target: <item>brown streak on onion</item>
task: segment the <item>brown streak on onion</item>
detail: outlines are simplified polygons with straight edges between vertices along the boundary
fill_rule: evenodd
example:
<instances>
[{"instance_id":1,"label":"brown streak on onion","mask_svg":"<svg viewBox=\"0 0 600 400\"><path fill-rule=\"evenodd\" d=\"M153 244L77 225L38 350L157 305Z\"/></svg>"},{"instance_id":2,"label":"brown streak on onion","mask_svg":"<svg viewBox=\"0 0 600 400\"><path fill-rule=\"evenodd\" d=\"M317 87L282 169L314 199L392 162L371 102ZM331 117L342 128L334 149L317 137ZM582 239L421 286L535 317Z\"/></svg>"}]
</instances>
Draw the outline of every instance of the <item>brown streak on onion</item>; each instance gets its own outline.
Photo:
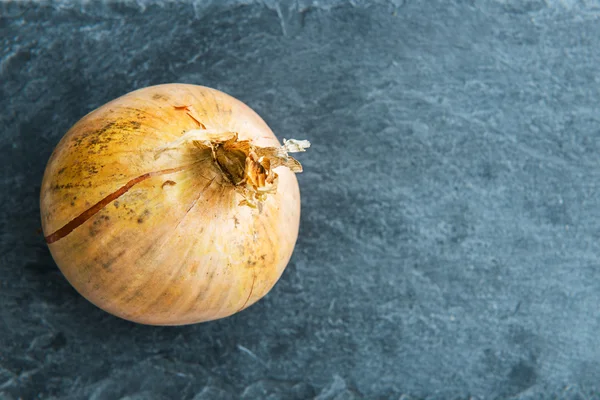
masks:
<instances>
[{"instance_id":1,"label":"brown streak on onion","mask_svg":"<svg viewBox=\"0 0 600 400\"><path fill-rule=\"evenodd\" d=\"M89 208L62 227L53 233L45 237L46 243L51 244L63 238L80 226L109 204L130 190L135 185L151 177L179 172L191 167L192 165L184 166L146 173L135 178L129 181L123 186L110 194Z\"/></svg>"},{"instance_id":2,"label":"brown streak on onion","mask_svg":"<svg viewBox=\"0 0 600 400\"><path fill-rule=\"evenodd\" d=\"M206 126L203 124L193 116L192 116L190 112L185 113L193 120L195 121L198 126L202 129L206 130Z\"/></svg>"},{"instance_id":3,"label":"brown streak on onion","mask_svg":"<svg viewBox=\"0 0 600 400\"><path fill-rule=\"evenodd\" d=\"M253 278L250 291L246 300L242 306L237 312L238 312L244 309L248 303L252 295L255 284L256 278L256 273L253 269Z\"/></svg>"},{"instance_id":4,"label":"brown streak on onion","mask_svg":"<svg viewBox=\"0 0 600 400\"><path fill-rule=\"evenodd\" d=\"M189 105L184 105L182 106L175 106L173 107L177 110L181 110L185 111L187 116L188 116L202 129L206 130L206 126L202 123L196 118L192 115L192 112Z\"/></svg>"}]
</instances>

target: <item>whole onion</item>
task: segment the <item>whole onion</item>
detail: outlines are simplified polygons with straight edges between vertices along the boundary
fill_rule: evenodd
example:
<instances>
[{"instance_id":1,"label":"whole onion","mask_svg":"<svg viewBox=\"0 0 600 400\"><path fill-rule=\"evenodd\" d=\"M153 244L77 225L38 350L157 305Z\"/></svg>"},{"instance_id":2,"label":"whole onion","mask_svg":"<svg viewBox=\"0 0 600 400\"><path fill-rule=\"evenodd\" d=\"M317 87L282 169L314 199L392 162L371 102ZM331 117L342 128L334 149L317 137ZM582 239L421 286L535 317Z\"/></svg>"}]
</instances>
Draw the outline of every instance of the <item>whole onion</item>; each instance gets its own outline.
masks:
<instances>
[{"instance_id":1,"label":"whole onion","mask_svg":"<svg viewBox=\"0 0 600 400\"><path fill-rule=\"evenodd\" d=\"M45 238L54 259L72 286L87 299L107 312L135 322L158 325L181 325L217 319L231 315L255 303L269 291L280 277L293 252L299 228L300 198L295 172L301 172L300 164L287 153L308 148L309 142L290 140L281 145L266 123L249 107L225 93L205 87L185 84L164 84L134 91L106 104L85 116L67 132L55 149L47 165L41 188L41 218Z\"/></svg>"}]
</instances>

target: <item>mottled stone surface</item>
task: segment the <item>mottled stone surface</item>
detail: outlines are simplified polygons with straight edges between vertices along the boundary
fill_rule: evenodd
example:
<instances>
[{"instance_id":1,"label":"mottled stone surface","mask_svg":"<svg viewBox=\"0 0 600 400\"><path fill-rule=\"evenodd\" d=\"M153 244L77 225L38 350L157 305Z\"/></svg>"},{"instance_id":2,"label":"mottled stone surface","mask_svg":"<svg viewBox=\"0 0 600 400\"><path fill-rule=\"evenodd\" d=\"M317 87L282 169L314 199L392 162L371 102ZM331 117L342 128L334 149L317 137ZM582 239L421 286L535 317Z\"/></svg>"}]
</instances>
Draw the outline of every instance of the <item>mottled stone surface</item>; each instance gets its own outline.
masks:
<instances>
[{"instance_id":1,"label":"mottled stone surface","mask_svg":"<svg viewBox=\"0 0 600 400\"><path fill-rule=\"evenodd\" d=\"M0 398L11 399L320 399L569 399L600 398L600 32L600 5L594 1L558 0L235 1L213 2L112 2L0 3ZM242 99L262 116L280 137L308 138L314 145L300 157L306 170L299 178L303 197L302 226L296 252L281 280L263 301L230 319L193 326L160 328L131 324L98 310L78 295L58 272L40 234L38 195L45 163L62 134L85 113L132 89L164 82L187 82L215 87Z\"/></svg>"}]
</instances>

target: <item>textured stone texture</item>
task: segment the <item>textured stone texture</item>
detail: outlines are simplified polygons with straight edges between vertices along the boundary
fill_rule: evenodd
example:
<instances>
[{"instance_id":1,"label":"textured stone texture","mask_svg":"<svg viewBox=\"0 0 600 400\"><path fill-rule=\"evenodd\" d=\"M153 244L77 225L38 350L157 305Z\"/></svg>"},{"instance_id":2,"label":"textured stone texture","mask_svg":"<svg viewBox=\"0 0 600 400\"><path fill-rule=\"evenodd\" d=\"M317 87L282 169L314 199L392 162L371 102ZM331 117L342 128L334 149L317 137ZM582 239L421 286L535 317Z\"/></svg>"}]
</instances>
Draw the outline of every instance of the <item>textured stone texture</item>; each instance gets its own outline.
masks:
<instances>
[{"instance_id":1,"label":"textured stone texture","mask_svg":"<svg viewBox=\"0 0 600 400\"><path fill-rule=\"evenodd\" d=\"M0 398L120 399L454 399L569 399L600 398L600 192L600 74L600 4L595 1L560 0L380 1L216 1L208 2L112 2L0 3ZM38 196L44 165L55 144L72 124L90 110L134 88L174 81L214 86L243 100L264 117L279 137L308 138L314 147L300 156L306 171L299 177L303 196L302 228L295 254L280 282L267 298L246 311L225 320L188 327L160 328L136 325L107 315L81 298L60 275L39 233Z\"/></svg>"}]
</instances>

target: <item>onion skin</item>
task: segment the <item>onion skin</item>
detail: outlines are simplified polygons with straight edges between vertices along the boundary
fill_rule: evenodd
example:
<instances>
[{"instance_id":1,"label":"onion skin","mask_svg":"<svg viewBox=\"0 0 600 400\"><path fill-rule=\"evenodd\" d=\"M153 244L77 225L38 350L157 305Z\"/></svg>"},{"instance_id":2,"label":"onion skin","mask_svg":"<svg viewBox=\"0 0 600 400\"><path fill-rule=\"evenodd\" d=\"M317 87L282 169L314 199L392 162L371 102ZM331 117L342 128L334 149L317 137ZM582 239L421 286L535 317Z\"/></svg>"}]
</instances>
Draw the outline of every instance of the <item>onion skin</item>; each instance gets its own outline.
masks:
<instances>
[{"instance_id":1,"label":"onion skin","mask_svg":"<svg viewBox=\"0 0 600 400\"><path fill-rule=\"evenodd\" d=\"M245 104L222 92L201 86L182 84L166 84L136 90L108 103L85 116L70 129L58 144L47 165L42 184L40 202L43 231L53 258L66 278L77 291L95 305L116 316L139 323L155 325L183 325L227 317L251 305L267 294L280 277L292 254L298 234L300 210L300 195L295 173L284 167L277 167L278 184L276 193L269 194L260 209L239 205L241 198L213 159L190 144L157 156L156 149L179 138L189 130L204 129L237 133L240 140L249 140L257 146L280 146L279 142L265 122Z\"/></svg>"}]
</instances>

